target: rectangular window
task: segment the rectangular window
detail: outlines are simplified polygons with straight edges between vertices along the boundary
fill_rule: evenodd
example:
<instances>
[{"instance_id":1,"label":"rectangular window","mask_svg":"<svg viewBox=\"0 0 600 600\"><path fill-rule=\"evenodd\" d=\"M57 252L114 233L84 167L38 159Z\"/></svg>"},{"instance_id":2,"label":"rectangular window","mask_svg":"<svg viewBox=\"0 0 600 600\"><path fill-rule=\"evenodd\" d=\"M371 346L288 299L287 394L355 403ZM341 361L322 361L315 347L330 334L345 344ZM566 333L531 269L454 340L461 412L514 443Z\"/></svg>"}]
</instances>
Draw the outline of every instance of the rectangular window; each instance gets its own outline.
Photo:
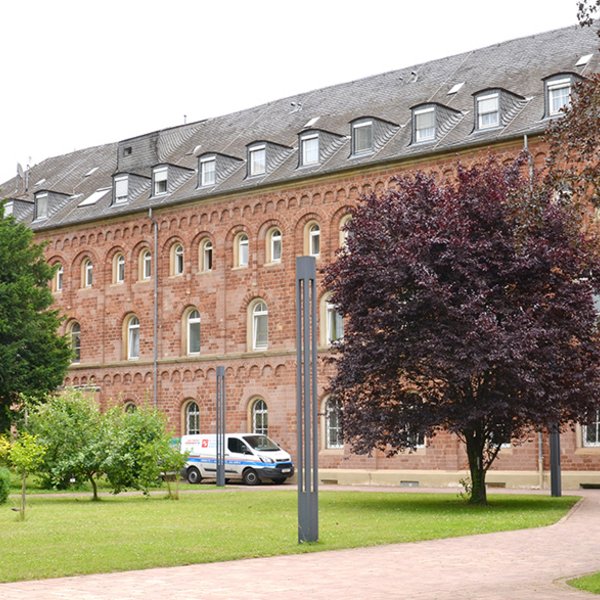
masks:
<instances>
[{"instance_id":1,"label":"rectangular window","mask_svg":"<svg viewBox=\"0 0 600 600\"><path fill-rule=\"evenodd\" d=\"M60 264L55 275L55 291L59 292L62 291L63 287L63 283L64 269Z\"/></svg>"},{"instance_id":2,"label":"rectangular window","mask_svg":"<svg viewBox=\"0 0 600 600\"><path fill-rule=\"evenodd\" d=\"M570 102L571 80L567 78L564 79L556 80L547 83L548 95L548 109L550 117L560 114L563 107L567 107Z\"/></svg>"},{"instance_id":3,"label":"rectangular window","mask_svg":"<svg viewBox=\"0 0 600 600\"><path fill-rule=\"evenodd\" d=\"M46 219L48 216L48 194L46 193L36 195L36 219Z\"/></svg>"},{"instance_id":4,"label":"rectangular window","mask_svg":"<svg viewBox=\"0 0 600 600\"><path fill-rule=\"evenodd\" d=\"M420 142L429 141L435 139L435 109L431 107L424 109L415 111L414 115L415 117L415 142Z\"/></svg>"},{"instance_id":5,"label":"rectangular window","mask_svg":"<svg viewBox=\"0 0 600 600\"><path fill-rule=\"evenodd\" d=\"M261 175L266 173L266 148L265 144L260 146L257 146L249 150L249 175L254 176Z\"/></svg>"},{"instance_id":6,"label":"rectangular window","mask_svg":"<svg viewBox=\"0 0 600 600\"><path fill-rule=\"evenodd\" d=\"M318 164L319 160L319 140L317 135L311 135L313 136L308 136L301 139L301 161L303 166L309 165Z\"/></svg>"},{"instance_id":7,"label":"rectangular window","mask_svg":"<svg viewBox=\"0 0 600 600\"><path fill-rule=\"evenodd\" d=\"M214 185L216 181L216 159L213 157L201 159L200 164L200 186L207 186Z\"/></svg>"},{"instance_id":8,"label":"rectangular window","mask_svg":"<svg viewBox=\"0 0 600 600\"><path fill-rule=\"evenodd\" d=\"M167 167L161 167L154 170L154 195L166 194L167 190L168 171Z\"/></svg>"},{"instance_id":9,"label":"rectangular window","mask_svg":"<svg viewBox=\"0 0 600 600\"><path fill-rule=\"evenodd\" d=\"M115 204L127 202L128 196L128 178L126 175L125 177L115 178L114 182L115 188Z\"/></svg>"},{"instance_id":10,"label":"rectangular window","mask_svg":"<svg viewBox=\"0 0 600 600\"><path fill-rule=\"evenodd\" d=\"M363 121L353 125L352 130L352 152L354 155L363 153L370 152L373 150L373 125L372 121Z\"/></svg>"},{"instance_id":11,"label":"rectangular window","mask_svg":"<svg viewBox=\"0 0 600 600\"><path fill-rule=\"evenodd\" d=\"M582 427L583 441L583 447L600 447L600 411L597 411L589 422Z\"/></svg>"},{"instance_id":12,"label":"rectangular window","mask_svg":"<svg viewBox=\"0 0 600 600\"><path fill-rule=\"evenodd\" d=\"M479 97L477 100L478 129L485 129L499 126L499 98L497 93Z\"/></svg>"},{"instance_id":13,"label":"rectangular window","mask_svg":"<svg viewBox=\"0 0 600 600\"><path fill-rule=\"evenodd\" d=\"M13 206L14 206L13 202L6 202L4 205L4 215L7 217L13 215Z\"/></svg>"}]
</instances>

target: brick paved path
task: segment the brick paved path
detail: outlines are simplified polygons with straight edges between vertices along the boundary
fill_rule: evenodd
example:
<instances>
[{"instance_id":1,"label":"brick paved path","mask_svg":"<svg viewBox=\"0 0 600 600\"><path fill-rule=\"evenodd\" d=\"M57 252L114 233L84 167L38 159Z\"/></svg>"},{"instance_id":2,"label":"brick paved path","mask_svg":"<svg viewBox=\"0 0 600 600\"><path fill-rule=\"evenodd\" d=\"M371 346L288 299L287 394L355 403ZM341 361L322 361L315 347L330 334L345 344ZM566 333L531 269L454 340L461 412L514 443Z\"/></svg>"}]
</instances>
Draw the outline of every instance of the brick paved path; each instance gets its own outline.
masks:
<instances>
[{"instance_id":1,"label":"brick paved path","mask_svg":"<svg viewBox=\"0 0 600 600\"><path fill-rule=\"evenodd\" d=\"M68 600L182 599L221 600L296 599L309 600L327 598L374 600L380 599L439 600L527 600L590 599L595 597L569 588L560 580L600 569L600 491L586 491L582 502L560 523L544 528L369 548L159 569L5 584L0 584L0 600Z\"/></svg>"}]
</instances>

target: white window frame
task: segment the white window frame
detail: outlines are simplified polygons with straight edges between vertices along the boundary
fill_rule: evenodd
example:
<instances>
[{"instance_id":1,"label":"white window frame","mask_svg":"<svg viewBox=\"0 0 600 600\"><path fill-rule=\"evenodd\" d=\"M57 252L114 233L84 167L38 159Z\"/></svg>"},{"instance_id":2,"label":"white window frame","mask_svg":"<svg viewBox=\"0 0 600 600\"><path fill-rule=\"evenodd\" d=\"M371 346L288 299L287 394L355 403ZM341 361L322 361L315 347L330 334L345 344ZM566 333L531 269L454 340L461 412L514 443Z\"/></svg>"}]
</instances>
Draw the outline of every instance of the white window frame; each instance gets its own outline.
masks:
<instances>
[{"instance_id":1,"label":"white window frame","mask_svg":"<svg viewBox=\"0 0 600 600\"><path fill-rule=\"evenodd\" d=\"M209 157L205 157L200 159L200 187L205 187L212 186L216 184L216 156L211 156Z\"/></svg>"},{"instance_id":2,"label":"white window frame","mask_svg":"<svg viewBox=\"0 0 600 600\"><path fill-rule=\"evenodd\" d=\"M435 107L426 107L428 108L416 109L414 112L415 142L418 143L430 141L434 140L436 135L435 112ZM420 117L431 114L433 118L433 126L419 127Z\"/></svg>"},{"instance_id":3,"label":"white window frame","mask_svg":"<svg viewBox=\"0 0 600 600\"><path fill-rule=\"evenodd\" d=\"M477 110L477 126L479 130L491 129L500 126L500 102L499 93L496 92L479 96L476 98ZM491 101L495 100L494 108L490 111Z\"/></svg>"},{"instance_id":4,"label":"white window frame","mask_svg":"<svg viewBox=\"0 0 600 600\"><path fill-rule=\"evenodd\" d=\"M273 228L269 234L269 258L271 263L280 263L282 259L282 236L280 228Z\"/></svg>"},{"instance_id":5,"label":"white window frame","mask_svg":"<svg viewBox=\"0 0 600 600\"><path fill-rule=\"evenodd\" d=\"M249 263L249 236L245 233L240 233L237 237L236 244L237 242L237 267L248 267Z\"/></svg>"},{"instance_id":6,"label":"white window frame","mask_svg":"<svg viewBox=\"0 0 600 600\"><path fill-rule=\"evenodd\" d=\"M254 400L251 407L251 412L252 432L255 434L268 435L268 407L263 398L259 398Z\"/></svg>"},{"instance_id":7,"label":"white window frame","mask_svg":"<svg viewBox=\"0 0 600 600\"><path fill-rule=\"evenodd\" d=\"M186 319L186 355L198 355L201 351L201 317L199 312L197 309L193 309L188 312ZM197 349L192 347L192 332L197 329Z\"/></svg>"},{"instance_id":8,"label":"white window frame","mask_svg":"<svg viewBox=\"0 0 600 600\"><path fill-rule=\"evenodd\" d=\"M153 186L154 196L163 195L168 192L168 166L163 166L161 167L156 167L153 171Z\"/></svg>"},{"instance_id":9,"label":"white window frame","mask_svg":"<svg viewBox=\"0 0 600 600\"><path fill-rule=\"evenodd\" d=\"M311 223L308 228L308 245L309 255L315 257L320 257L321 240L320 239L321 235L321 231L320 227L318 223Z\"/></svg>"},{"instance_id":10,"label":"white window frame","mask_svg":"<svg viewBox=\"0 0 600 600\"><path fill-rule=\"evenodd\" d=\"M561 115L563 107L568 107L570 103L570 97L572 85L572 79L569 77L562 77L549 80L546 83L547 104L549 117ZM565 100L558 105L555 102L555 100L560 98ZM564 99L563 90L566 90L566 99Z\"/></svg>"},{"instance_id":11,"label":"white window frame","mask_svg":"<svg viewBox=\"0 0 600 600\"><path fill-rule=\"evenodd\" d=\"M125 258L123 254L120 253L115 256L114 263L114 281L116 284L120 284L124 283L125 279Z\"/></svg>"},{"instance_id":12,"label":"white window frame","mask_svg":"<svg viewBox=\"0 0 600 600\"><path fill-rule=\"evenodd\" d=\"M172 272L174 276L181 276L184 272L184 251L182 243L177 243L173 245L172 266Z\"/></svg>"},{"instance_id":13,"label":"white window frame","mask_svg":"<svg viewBox=\"0 0 600 600\"><path fill-rule=\"evenodd\" d=\"M151 253L149 249L145 249L142 251L141 264L141 275L143 280L147 280L151 279L152 275L152 257Z\"/></svg>"},{"instance_id":14,"label":"white window frame","mask_svg":"<svg viewBox=\"0 0 600 600\"><path fill-rule=\"evenodd\" d=\"M115 177L114 182L115 191L114 192L114 204L122 204L128 202L128 179L129 179L127 175L122 175L124 176Z\"/></svg>"},{"instance_id":15,"label":"white window frame","mask_svg":"<svg viewBox=\"0 0 600 600\"><path fill-rule=\"evenodd\" d=\"M311 166L319 163L319 138L318 134L308 134L301 137L301 166Z\"/></svg>"},{"instance_id":16,"label":"white window frame","mask_svg":"<svg viewBox=\"0 0 600 600\"><path fill-rule=\"evenodd\" d=\"M196 435L200 433L200 409L198 404L194 401L190 401L186 403L184 410L185 426L185 431L186 435Z\"/></svg>"},{"instance_id":17,"label":"white window frame","mask_svg":"<svg viewBox=\"0 0 600 600\"><path fill-rule=\"evenodd\" d=\"M201 262L201 272L209 272L213 270L214 250L213 245L211 239L205 239L201 244L201 254L200 258Z\"/></svg>"},{"instance_id":18,"label":"white window frame","mask_svg":"<svg viewBox=\"0 0 600 600\"><path fill-rule=\"evenodd\" d=\"M266 172L266 144L257 144L259 145L252 146L248 148L248 173L250 177L264 175Z\"/></svg>"},{"instance_id":19,"label":"white window frame","mask_svg":"<svg viewBox=\"0 0 600 600\"><path fill-rule=\"evenodd\" d=\"M344 331L344 323L341 315L334 304L330 302L326 302L326 341L329 346L335 342L343 339Z\"/></svg>"},{"instance_id":20,"label":"white window frame","mask_svg":"<svg viewBox=\"0 0 600 600\"><path fill-rule=\"evenodd\" d=\"M86 258L83 263L83 281L84 287L89 288L93 286L93 264L90 258Z\"/></svg>"},{"instance_id":21,"label":"white window frame","mask_svg":"<svg viewBox=\"0 0 600 600\"><path fill-rule=\"evenodd\" d=\"M81 362L81 327L79 322L75 321L70 324L69 328L69 332L71 349L73 353L73 357L71 362L77 364Z\"/></svg>"},{"instance_id":22,"label":"white window frame","mask_svg":"<svg viewBox=\"0 0 600 600\"><path fill-rule=\"evenodd\" d=\"M62 292L63 288L64 272L64 268L62 263L57 263L58 267L55 273L54 284L55 289L53 290L56 292Z\"/></svg>"},{"instance_id":23,"label":"white window frame","mask_svg":"<svg viewBox=\"0 0 600 600\"><path fill-rule=\"evenodd\" d=\"M252 307L252 349L256 351L265 351L268 347L268 309L267 304L261 300L254 303ZM258 335L260 331L262 335Z\"/></svg>"},{"instance_id":24,"label":"white window frame","mask_svg":"<svg viewBox=\"0 0 600 600\"><path fill-rule=\"evenodd\" d=\"M589 423L581 425L582 439L582 447L600 447L600 410L595 412L595 417L591 424ZM593 434L589 437L594 437L595 439L591 441L587 439L589 434Z\"/></svg>"},{"instance_id":25,"label":"white window frame","mask_svg":"<svg viewBox=\"0 0 600 600\"><path fill-rule=\"evenodd\" d=\"M374 140L373 121L370 119L356 122L352 124L352 155L361 155L371 153L374 147ZM362 135L360 135L368 129L367 137L363 140ZM368 140L368 144L363 143Z\"/></svg>"},{"instance_id":26,"label":"white window frame","mask_svg":"<svg viewBox=\"0 0 600 600\"><path fill-rule=\"evenodd\" d=\"M48 218L48 195L47 191L42 193L36 194L35 199L36 216L36 220L43 220Z\"/></svg>"},{"instance_id":27,"label":"white window frame","mask_svg":"<svg viewBox=\"0 0 600 600\"><path fill-rule=\"evenodd\" d=\"M139 359L140 353L140 323L138 318L134 314L128 318L127 325L127 360L135 360Z\"/></svg>"},{"instance_id":28,"label":"white window frame","mask_svg":"<svg viewBox=\"0 0 600 600\"><path fill-rule=\"evenodd\" d=\"M341 405L340 401L329 398L325 401L324 411L325 417L325 449L339 449L343 448L342 426L340 417Z\"/></svg>"}]
</instances>

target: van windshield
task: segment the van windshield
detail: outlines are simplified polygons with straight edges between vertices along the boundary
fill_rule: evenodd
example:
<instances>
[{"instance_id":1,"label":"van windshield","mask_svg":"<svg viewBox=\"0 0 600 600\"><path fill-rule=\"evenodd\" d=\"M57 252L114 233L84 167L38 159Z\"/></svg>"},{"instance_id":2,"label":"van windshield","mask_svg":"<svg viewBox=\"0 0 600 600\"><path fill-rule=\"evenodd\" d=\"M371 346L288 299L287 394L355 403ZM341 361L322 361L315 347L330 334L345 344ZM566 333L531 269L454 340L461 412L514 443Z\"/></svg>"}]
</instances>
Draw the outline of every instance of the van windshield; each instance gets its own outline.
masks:
<instances>
[{"instance_id":1,"label":"van windshield","mask_svg":"<svg viewBox=\"0 0 600 600\"><path fill-rule=\"evenodd\" d=\"M274 442L264 435L247 435L242 437L248 444L252 449L262 451L279 451L280 449Z\"/></svg>"}]
</instances>

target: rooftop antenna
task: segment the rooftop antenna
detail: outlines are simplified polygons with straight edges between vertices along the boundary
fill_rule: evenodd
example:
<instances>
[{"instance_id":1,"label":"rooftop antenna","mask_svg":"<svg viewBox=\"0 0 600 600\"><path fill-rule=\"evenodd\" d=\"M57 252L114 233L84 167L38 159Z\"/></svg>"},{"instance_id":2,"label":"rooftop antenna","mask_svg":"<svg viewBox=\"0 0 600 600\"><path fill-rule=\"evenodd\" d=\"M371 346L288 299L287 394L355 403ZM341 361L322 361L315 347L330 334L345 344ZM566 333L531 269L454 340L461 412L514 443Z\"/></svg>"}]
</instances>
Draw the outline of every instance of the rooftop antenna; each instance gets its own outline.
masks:
<instances>
[{"instance_id":1,"label":"rooftop antenna","mask_svg":"<svg viewBox=\"0 0 600 600\"><path fill-rule=\"evenodd\" d=\"M30 172L30 167L31 157L28 157L28 162L26 166L25 177L25 190L27 193L28 189Z\"/></svg>"},{"instance_id":2,"label":"rooftop antenna","mask_svg":"<svg viewBox=\"0 0 600 600\"><path fill-rule=\"evenodd\" d=\"M187 124L187 116L185 113L183 116L183 121L184 125Z\"/></svg>"}]
</instances>

